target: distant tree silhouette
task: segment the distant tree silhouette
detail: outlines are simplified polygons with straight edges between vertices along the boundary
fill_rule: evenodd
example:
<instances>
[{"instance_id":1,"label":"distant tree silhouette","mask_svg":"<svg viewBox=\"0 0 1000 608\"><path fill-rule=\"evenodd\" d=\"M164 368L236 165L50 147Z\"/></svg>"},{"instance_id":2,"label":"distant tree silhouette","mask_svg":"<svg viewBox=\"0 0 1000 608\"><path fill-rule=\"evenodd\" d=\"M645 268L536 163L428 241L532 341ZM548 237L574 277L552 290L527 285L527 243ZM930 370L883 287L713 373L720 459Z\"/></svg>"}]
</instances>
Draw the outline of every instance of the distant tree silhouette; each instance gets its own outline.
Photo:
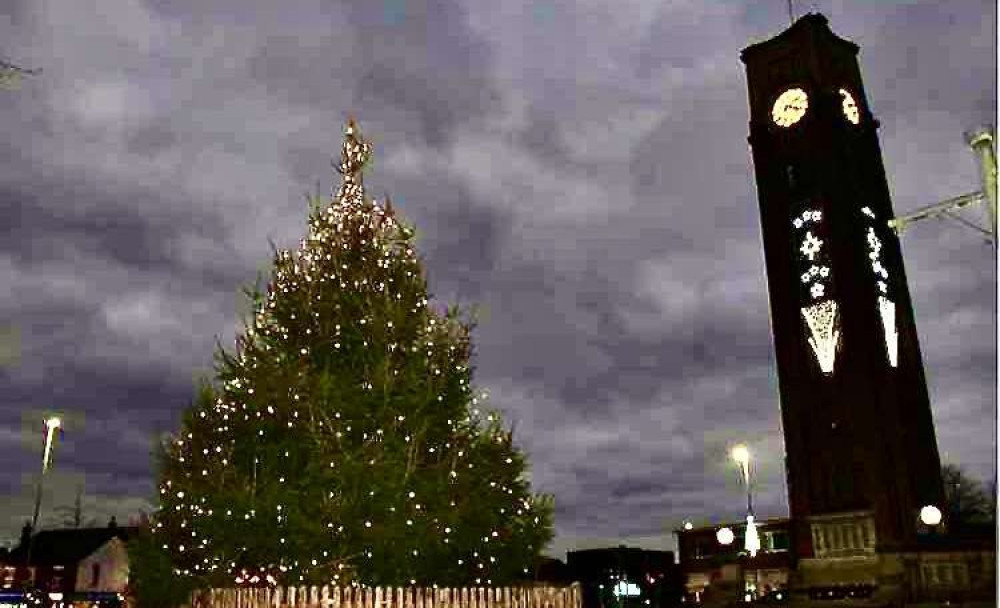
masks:
<instances>
[{"instance_id":1,"label":"distant tree silhouette","mask_svg":"<svg viewBox=\"0 0 1000 608\"><path fill-rule=\"evenodd\" d=\"M991 494L986 490L980 481L969 476L957 465L945 464L942 468L942 479L944 484L945 498L945 517L953 528L959 528L966 525L985 524L996 521L996 496L995 491Z\"/></svg>"},{"instance_id":2,"label":"distant tree silhouette","mask_svg":"<svg viewBox=\"0 0 1000 608\"><path fill-rule=\"evenodd\" d=\"M58 524L63 526L75 528L88 527L92 527L100 525L97 519L91 518L84 519L82 505L83 488L79 487L77 492L73 507L67 506L57 508L56 512L59 517Z\"/></svg>"}]
</instances>

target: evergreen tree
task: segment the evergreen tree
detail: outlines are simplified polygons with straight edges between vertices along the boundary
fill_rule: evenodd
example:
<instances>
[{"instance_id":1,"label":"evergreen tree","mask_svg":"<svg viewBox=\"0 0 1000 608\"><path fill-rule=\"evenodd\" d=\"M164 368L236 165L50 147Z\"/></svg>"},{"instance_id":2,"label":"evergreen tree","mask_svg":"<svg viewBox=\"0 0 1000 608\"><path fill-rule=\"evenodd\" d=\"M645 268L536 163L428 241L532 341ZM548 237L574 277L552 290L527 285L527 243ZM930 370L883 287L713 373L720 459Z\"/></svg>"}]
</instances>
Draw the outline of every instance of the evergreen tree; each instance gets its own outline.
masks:
<instances>
[{"instance_id":1,"label":"evergreen tree","mask_svg":"<svg viewBox=\"0 0 1000 608\"><path fill-rule=\"evenodd\" d=\"M501 585L528 577L529 568L552 536L552 501L550 496L532 496L523 474L527 463L495 411L488 411L471 384L471 317L455 307L439 312L430 308L422 264L414 252L414 230L398 219L388 199L384 206L365 197L361 172L372 152L352 121L348 123L338 170L344 178L332 201L325 209L313 198L308 233L296 252L276 251L266 294L259 284L247 292L255 307L233 354L217 348L217 380L184 415L181 432L163 449L158 509L152 528L179 576L213 585L239 583L394 585Z\"/></svg>"}]
</instances>

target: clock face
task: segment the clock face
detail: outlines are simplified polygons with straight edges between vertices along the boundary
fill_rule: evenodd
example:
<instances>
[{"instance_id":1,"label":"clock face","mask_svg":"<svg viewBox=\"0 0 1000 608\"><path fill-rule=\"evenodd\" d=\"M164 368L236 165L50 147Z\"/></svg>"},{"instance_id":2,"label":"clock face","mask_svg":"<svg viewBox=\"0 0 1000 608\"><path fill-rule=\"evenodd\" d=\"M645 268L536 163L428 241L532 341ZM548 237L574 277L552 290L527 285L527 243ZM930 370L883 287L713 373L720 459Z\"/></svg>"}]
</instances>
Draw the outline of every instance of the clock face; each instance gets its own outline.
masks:
<instances>
[{"instance_id":1,"label":"clock face","mask_svg":"<svg viewBox=\"0 0 1000 608\"><path fill-rule=\"evenodd\" d=\"M845 89L841 88L839 92L842 98L842 111L845 117L853 124L859 124L860 118L859 112L853 96Z\"/></svg>"},{"instance_id":2,"label":"clock face","mask_svg":"<svg viewBox=\"0 0 1000 608\"><path fill-rule=\"evenodd\" d=\"M784 127L788 127L798 122L805 114L808 107L808 96L801 88L790 88L782 93L777 99L772 109L772 119L777 126Z\"/></svg>"}]
</instances>

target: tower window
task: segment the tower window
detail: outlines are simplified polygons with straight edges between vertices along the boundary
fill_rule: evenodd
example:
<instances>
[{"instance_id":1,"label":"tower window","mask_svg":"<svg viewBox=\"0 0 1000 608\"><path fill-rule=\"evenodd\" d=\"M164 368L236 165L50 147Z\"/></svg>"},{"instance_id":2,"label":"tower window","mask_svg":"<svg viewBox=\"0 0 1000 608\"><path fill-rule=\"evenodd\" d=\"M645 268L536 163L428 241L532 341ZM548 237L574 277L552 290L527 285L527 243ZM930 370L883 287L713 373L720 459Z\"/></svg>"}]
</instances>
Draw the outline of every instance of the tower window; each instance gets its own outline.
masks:
<instances>
[{"instance_id":1,"label":"tower window","mask_svg":"<svg viewBox=\"0 0 1000 608\"><path fill-rule=\"evenodd\" d=\"M95 587L99 586L101 568L100 564L96 563L92 565L91 576L91 581L90 586Z\"/></svg>"}]
</instances>

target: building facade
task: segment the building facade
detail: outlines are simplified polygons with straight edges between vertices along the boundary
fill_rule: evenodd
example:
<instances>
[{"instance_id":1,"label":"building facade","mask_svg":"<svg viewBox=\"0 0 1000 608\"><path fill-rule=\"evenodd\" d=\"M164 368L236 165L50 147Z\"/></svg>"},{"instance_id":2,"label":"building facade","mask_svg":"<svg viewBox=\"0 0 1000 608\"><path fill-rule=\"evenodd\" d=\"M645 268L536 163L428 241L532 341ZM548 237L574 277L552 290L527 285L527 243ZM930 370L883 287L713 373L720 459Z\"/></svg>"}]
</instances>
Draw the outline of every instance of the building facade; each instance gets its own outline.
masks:
<instances>
[{"instance_id":1,"label":"building facade","mask_svg":"<svg viewBox=\"0 0 1000 608\"><path fill-rule=\"evenodd\" d=\"M77 528L40 531L32 536L30 526L25 525L19 546L5 556L0 566L0 590L10 592L19 591L27 585L47 593L60 593L66 596L73 594L104 599L116 599L128 591L129 561L125 542L139 530L133 527L118 527L112 518L109 526L101 528ZM28 547L31 541L30 563L28 563Z\"/></svg>"},{"instance_id":2,"label":"building facade","mask_svg":"<svg viewBox=\"0 0 1000 608\"><path fill-rule=\"evenodd\" d=\"M753 557L744 550L746 526L745 521L719 525L676 530L680 563L679 565L684 584L684 598L687 603L702 603L712 587L729 586L733 595L753 600L772 599L779 601L786 599L791 564L790 521L786 518L776 518L756 522L761 548ZM719 542L717 533L726 527L733 532L733 541L725 545Z\"/></svg>"}]
</instances>

